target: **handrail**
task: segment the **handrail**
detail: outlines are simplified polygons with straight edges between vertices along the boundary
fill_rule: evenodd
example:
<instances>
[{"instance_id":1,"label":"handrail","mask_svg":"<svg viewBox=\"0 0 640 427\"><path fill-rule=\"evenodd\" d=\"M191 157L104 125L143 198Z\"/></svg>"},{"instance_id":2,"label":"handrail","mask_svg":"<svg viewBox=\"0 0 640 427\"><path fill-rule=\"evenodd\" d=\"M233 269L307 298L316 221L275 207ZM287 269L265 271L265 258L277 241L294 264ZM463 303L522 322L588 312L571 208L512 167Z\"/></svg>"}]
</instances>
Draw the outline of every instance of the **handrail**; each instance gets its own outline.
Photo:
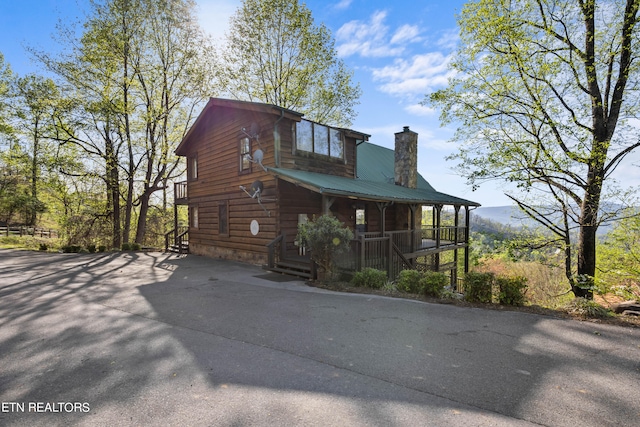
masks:
<instances>
[{"instance_id":1,"label":"handrail","mask_svg":"<svg viewBox=\"0 0 640 427\"><path fill-rule=\"evenodd\" d=\"M276 264L276 245L280 245L281 251L282 253L282 242L284 239L284 234L281 234L270 242L266 244L268 251L268 268L274 268Z\"/></svg>"}]
</instances>

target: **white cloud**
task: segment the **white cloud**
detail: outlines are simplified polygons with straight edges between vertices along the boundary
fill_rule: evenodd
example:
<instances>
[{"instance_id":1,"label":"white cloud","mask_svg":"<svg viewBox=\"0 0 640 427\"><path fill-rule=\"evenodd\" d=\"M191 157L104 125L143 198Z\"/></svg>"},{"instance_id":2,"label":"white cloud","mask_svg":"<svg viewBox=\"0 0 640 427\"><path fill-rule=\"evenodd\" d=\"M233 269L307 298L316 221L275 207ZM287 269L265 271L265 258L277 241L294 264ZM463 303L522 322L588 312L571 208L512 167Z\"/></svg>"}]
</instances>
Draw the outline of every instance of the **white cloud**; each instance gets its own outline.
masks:
<instances>
[{"instance_id":1,"label":"white cloud","mask_svg":"<svg viewBox=\"0 0 640 427\"><path fill-rule=\"evenodd\" d=\"M396 30L390 41L391 44L398 44L408 42L416 42L422 39L419 36L420 30L417 26L413 25L405 24Z\"/></svg>"},{"instance_id":2,"label":"white cloud","mask_svg":"<svg viewBox=\"0 0 640 427\"><path fill-rule=\"evenodd\" d=\"M455 27L444 32L438 40L437 39L436 45L442 48L449 50L454 50L457 46L460 39L459 30Z\"/></svg>"},{"instance_id":3,"label":"white cloud","mask_svg":"<svg viewBox=\"0 0 640 427\"><path fill-rule=\"evenodd\" d=\"M405 50L405 46L392 46L392 44L404 43L416 39L418 34L417 27L406 25L397 30L391 38L388 36L389 28L384 22L387 15L387 11L376 11L371 16L368 22L357 20L350 21L342 26L336 33L337 51L339 56L346 57L353 55L358 55L364 57L375 57L398 56L402 54Z\"/></svg>"},{"instance_id":4,"label":"white cloud","mask_svg":"<svg viewBox=\"0 0 640 427\"><path fill-rule=\"evenodd\" d=\"M352 0L341 0L333 6L334 9L341 10L348 9L352 2Z\"/></svg>"},{"instance_id":5,"label":"white cloud","mask_svg":"<svg viewBox=\"0 0 640 427\"><path fill-rule=\"evenodd\" d=\"M223 37L228 28L230 18L241 5L241 0L197 0L199 8L198 15L198 20L202 29L213 38L218 39Z\"/></svg>"},{"instance_id":6,"label":"white cloud","mask_svg":"<svg viewBox=\"0 0 640 427\"><path fill-rule=\"evenodd\" d=\"M406 106L404 109L406 112L412 115L425 117L432 116L436 114L436 110L418 103L417 103Z\"/></svg>"},{"instance_id":7,"label":"white cloud","mask_svg":"<svg viewBox=\"0 0 640 427\"><path fill-rule=\"evenodd\" d=\"M422 95L438 87L444 86L448 83L448 79L456 73L447 67L452 58L450 54L445 56L442 52L431 52L423 54L415 55L410 60L400 59L394 60L393 64L373 70L373 80L382 83L379 89L386 93L396 96L407 96Z\"/></svg>"}]
</instances>

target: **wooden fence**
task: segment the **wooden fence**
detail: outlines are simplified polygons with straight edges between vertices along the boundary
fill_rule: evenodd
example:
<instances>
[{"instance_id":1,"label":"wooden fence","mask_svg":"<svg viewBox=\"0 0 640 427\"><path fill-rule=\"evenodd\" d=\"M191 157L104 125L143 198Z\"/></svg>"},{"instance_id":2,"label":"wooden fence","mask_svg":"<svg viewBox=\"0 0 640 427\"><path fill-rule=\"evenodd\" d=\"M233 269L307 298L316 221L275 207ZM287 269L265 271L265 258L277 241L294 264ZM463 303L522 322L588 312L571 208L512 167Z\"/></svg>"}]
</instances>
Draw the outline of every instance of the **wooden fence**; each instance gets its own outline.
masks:
<instances>
[{"instance_id":1,"label":"wooden fence","mask_svg":"<svg viewBox=\"0 0 640 427\"><path fill-rule=\"evenodd\" d=\"M41 228L39 227L17 226L0 226L0 236L31 236L45 238L59 238L57 230Z\"/></svg>"}]
</instances>

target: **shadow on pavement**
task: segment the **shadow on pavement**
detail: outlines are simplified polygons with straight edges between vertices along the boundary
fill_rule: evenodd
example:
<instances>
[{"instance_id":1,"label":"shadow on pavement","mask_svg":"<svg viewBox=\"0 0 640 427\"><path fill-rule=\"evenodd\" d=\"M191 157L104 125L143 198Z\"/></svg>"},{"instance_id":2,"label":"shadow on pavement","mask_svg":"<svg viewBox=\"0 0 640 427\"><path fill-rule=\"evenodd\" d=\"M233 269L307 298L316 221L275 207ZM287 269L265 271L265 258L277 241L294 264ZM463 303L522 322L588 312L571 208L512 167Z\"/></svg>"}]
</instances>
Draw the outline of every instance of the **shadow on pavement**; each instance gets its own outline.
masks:
<instances>
[{"instance_id":1,"label":"shadow on pavement","mask_svg":"<svg viewBox=\"0 0 640 427\"><path fill-rule=\"evenodd\" d=\"M297 282L273 282L256 266L205 258L154 253L125 253L85 255L0 251L0 402L89 402L89 413L37 413L0 412L0 425L78 424L251 425L259 424L390 425L441 425L459 421L466 425L512 425L520 420L549 425L634 425L639 415L640 331L511 312L490 311L383 298L312 290Z\"/></svg>"}]
</instances>

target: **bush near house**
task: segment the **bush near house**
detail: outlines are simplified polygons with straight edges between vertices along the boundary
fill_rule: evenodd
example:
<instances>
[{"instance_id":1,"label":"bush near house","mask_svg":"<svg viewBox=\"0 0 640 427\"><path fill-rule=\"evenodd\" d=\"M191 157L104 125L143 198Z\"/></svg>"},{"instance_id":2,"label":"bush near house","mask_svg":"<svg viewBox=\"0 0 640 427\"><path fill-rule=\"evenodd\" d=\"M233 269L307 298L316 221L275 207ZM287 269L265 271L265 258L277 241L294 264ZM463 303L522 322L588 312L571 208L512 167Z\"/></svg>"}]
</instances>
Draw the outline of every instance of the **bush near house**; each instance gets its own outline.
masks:
<instances>
[{"instance_id":1,"label":"bush near house","mask_svg":"<svg viewBox=\"0 0 640 427\"><path fill-rule=\"evenodd\" d=\"M349 250L350 241L354 238L352 231L336 218L330 215L322 215L306 223L299 224L298 229L298 234L296 240L311 250L311 258L320 266L320 271L326 279L332 279L335 261L338 255Z\"/></svg>"},{"instance_id":2,"label":"bush near house","mask_svg":"<svg viewBox=\"0 0 640 427\"><path fill-rule=\"evenodd\" d=\"M492 284L495 277L493 273L486 273L468 272L464 278L464 292L465 300L470 302L491 303L492 301Z\"/></svg>"},{"instance_id":3,"label":"bush near house","mask_svg":"<svg viewBox=\"0 0 640 427\"><path fill-rule=\"evenodd\" d=\"M387 273L383 271L372 268L366 268L362 270L355 273L351 281L352 284L357 287L364 287L374 289L380 289L384 287L387 283Z\"/></svg>"},{"instance_id":4,"label":"bush near house","mask_svg":"<svg viewBox=\"0 0 640 427\"><path fill-rule=\"evenodd\" d=\"M416 270L402 270L396 280L396 288L400 291L410 293L421 293L420 282L422 278L422 273Z\"/></svg>"},{"instance_id":5,"label":"bush near house","mask_svg":"<svg viewBox=\"0 0 640 427\"><path fill-rule=\"evenodd\" d=\"M422 272L415 270L404 270L400 272L395 284L398 290L409 293L424 294L428 296L441 297L449 280L445 274L431 271Z\"/></svg>"},{"instance_id":6,"label":"bush near house","mask_svg":"<svg viewBox=\"0 0 640 427\"><path fill-rule=\"evenodd\" d=\"M423 273L423 277L421 278L419 283L421 288L422 293L428 296L441 297L444 291L445 287L449 283L449 279L444 273L427 271Z\"/></svg>"}]
</instances>

